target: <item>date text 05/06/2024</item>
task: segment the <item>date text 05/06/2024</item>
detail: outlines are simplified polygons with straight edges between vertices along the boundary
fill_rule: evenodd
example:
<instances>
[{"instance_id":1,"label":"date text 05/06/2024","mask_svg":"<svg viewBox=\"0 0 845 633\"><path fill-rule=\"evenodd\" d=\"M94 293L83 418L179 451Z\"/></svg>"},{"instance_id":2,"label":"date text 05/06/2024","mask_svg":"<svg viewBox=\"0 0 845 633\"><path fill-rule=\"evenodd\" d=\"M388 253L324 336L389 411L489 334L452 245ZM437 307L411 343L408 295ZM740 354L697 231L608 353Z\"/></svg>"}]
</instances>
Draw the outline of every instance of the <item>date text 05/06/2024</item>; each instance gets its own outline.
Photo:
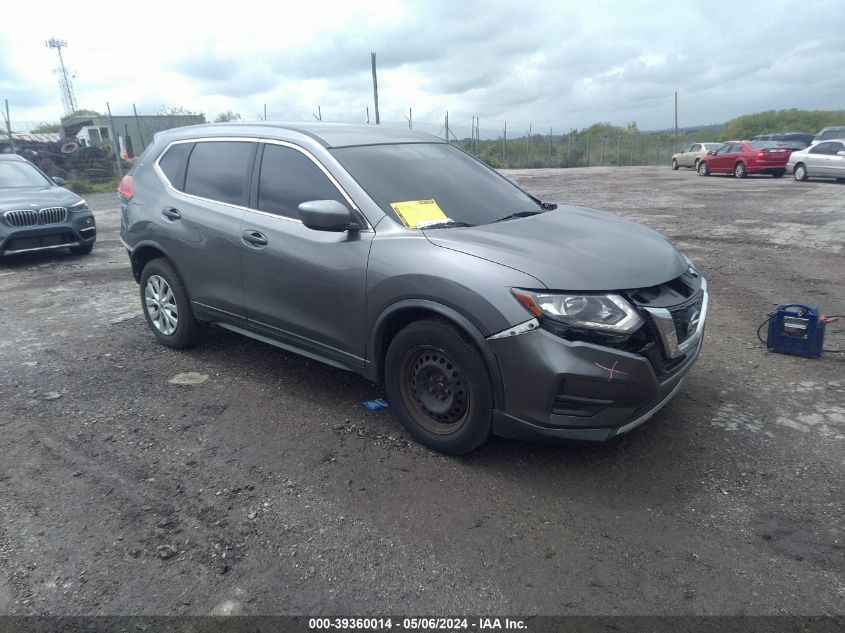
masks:
<instances>
[{"instance_id":1,"label":"date text 05/06/2024","mask_svg":"<svg viewBox=\"0 0 845 633\"><path fill-rule=\"evenodd\" d=\"M384 617L346 617L344 618L310 618L308 622L309 630L390 630L394 628L405 630L453 631L462 630L527 630L526 622L521 619L490 617L469 618L409 617L402 618Z\"/></svg>"}]
</instances>

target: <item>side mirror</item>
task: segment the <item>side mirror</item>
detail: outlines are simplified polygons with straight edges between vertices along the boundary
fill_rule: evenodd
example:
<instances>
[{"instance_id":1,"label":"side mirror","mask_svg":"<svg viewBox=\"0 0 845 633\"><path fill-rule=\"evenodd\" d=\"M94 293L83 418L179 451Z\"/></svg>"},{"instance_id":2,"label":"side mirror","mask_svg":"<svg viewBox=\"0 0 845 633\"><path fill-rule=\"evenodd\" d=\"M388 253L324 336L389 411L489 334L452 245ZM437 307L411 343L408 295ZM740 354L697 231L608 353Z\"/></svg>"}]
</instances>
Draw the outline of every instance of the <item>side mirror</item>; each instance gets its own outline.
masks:
<instances>
[{"instance_id":1,"label":"side mirror","mask_svg":"<svg viewBox=\"0 0 845 633\"><path fill-rule=\"evenodd\" d=\"M340 232L358 228L357 223L353 223L351 212L347 206L335 200L314 200L301 203L298 207L300 219L306 227L314 230Z\"/></svg>"},{"instance_id":2,"label":"side mirror","mask_svg":"<svg viewBox=\"0 0 845 633\"><path fill-rule=\"evenodd\" d=\"M58 186L64 186L66 183L65 179L61 177L55 176L51 177L52 181Z\"/></svg>"}]
</instances>

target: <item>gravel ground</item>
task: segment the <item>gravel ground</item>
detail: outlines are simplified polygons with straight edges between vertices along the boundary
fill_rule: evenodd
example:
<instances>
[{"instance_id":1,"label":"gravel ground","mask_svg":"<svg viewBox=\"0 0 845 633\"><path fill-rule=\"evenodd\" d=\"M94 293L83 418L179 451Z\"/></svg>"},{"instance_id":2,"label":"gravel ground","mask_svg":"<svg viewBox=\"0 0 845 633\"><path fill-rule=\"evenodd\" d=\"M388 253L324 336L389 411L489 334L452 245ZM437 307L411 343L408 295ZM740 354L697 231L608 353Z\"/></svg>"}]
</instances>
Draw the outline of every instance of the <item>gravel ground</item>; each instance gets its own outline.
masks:
<instances>
[{"instance_id":1,"label":"gravel ground","mask_svg":"<svg viewBox=\"0 0 845 633\"><path fill-rule=\"evenodd\" d=\"M411 442L389 410L369 413L359 403L385 393L362 378L217 329L197 348L177 352L157 345L140 315L139 295L117 236L118 213L114 196L91 196L101 235L92 255L81 257L55 253L0 261L0 403L0 614L412 613L625 614L845 614L845 537L844 533L845 363L841 354L810 361L766 352L754 332L772 305L794 298L845 315L845 187L835 183L697 176L693 171L644 168L513 171L507 174L544 199L605 209L659 229L696 262L710 280L713 299L705 349L677 398L645 426L607 446L543 445L496 440L466 458L441 457Z\"/></svg>"}]
</instances>

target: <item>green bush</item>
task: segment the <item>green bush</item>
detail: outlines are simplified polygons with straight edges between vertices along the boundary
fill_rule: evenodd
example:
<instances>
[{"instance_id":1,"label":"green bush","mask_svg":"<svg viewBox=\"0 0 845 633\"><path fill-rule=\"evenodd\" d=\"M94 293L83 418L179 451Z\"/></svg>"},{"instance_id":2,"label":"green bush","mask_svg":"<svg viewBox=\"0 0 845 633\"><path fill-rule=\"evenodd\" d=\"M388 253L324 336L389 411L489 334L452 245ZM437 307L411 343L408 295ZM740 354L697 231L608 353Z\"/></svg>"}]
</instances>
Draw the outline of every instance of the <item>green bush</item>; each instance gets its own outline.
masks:
<instances>
[{"instance_id":1,"label":"green bush","mask_svg":"<svg viewBox=\"0 0 845 633\"><path fill-rule=\"evenodd\" d=\"M80 195L100 193L111 193L116 192L119 181L116 179L101 183L93 183L88 181L78 180L73 180L66 183L65 187Z\"/></svg>"}]
</instances>

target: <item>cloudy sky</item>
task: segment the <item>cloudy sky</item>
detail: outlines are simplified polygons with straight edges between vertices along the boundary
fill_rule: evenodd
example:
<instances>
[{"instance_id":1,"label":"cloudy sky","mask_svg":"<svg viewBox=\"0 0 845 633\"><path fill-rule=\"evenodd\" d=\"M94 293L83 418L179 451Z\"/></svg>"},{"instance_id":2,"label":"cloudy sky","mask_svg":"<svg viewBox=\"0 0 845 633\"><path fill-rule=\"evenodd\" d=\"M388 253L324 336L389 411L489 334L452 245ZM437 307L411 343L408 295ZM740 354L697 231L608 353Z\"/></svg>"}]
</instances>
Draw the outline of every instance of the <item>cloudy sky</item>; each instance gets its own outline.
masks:
<instances>
[{"instance_id":1,"label":"cloudy sky","mask_svg":"<svg viewBox=\"0 0 845 633\"><path fill-rule=\"evenodd\" d=\"M374 115L369 51L377 51L381 121L403 123L410 107L418 127L441 125L446 109L459 136L468 135L471 116L478 115L486 136L498 133L506 120L510 135L521 135L526 128L566 130L604 120L621 125L635 120L642 129L661 129L673 126L673 91L679 91L679 125L718 123L741 114L781 108L845 109L845 0L779 0L699 3L676 1L432 1L253 1L201 2L149 0L118 4L77 0L70 4L47 0L31 4L20 0L5 3L0 19L0 99L8 97L14 120L56 120L63 114L56 75L57 55L43 44L50 37L66 39L65 61L75 74L74 85L79 106L103 111L108 100L114 114L130 114L133 102L141 113L151 113L166 104L204 112L210 119L228 108L256 120L266 104L270 119L296 121L312 119L319 105L325 121L364 122L367 105Z\"/></svg>"}]
</instances>

